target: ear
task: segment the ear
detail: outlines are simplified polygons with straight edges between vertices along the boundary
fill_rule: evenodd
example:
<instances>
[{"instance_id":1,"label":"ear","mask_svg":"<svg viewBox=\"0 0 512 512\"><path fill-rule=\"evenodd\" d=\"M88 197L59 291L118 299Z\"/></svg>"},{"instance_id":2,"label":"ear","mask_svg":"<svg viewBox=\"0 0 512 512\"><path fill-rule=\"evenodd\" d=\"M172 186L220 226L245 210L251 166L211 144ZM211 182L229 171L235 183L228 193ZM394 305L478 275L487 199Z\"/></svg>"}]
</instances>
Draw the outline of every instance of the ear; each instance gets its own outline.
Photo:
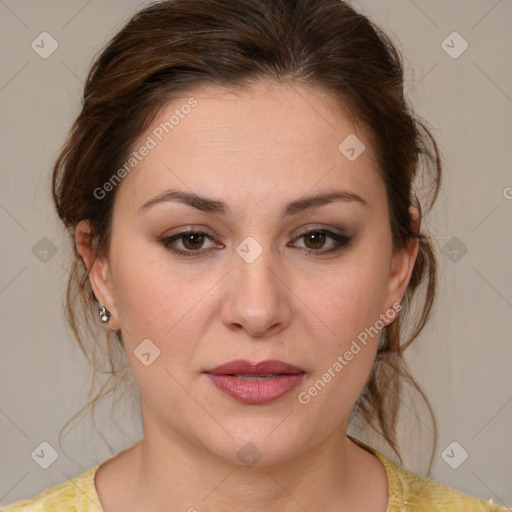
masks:
<instances>
[{"instance_id":1,"label":"ear","mask_svg":"<svg viewBox=\"0 0 512 512\"><path fill-rule=\"evenodd\" d=\"M111 284L108 260L104 258L97 258L93 264L94 254L94 250L90 224L87 220L82 220L77 225L75 229L75 242L78 251L84 261L85 265L89 272L89 277L94 294L101 305L106 307L111 314L108 324L109 327L115 330L121 329L118 320L117 309Z\"/></svg>"},{"instance_id":2,"label":"ear","mask_svg":"<svg viewBox=\"0 0 512 512\"><path fill-rule=\"evenodd\" d=\"M419 241L416 239L410 239L406 247L397 249L394 253L391 266L390 275L388 281L388 287L386 299L386 311L392 309L393 305L400 303L407 289L414 267L418 253L419 247ZM411 225L413 232L419 233L421 221L419 210L415 207L411 207L409 210L411 218Z\"/></svg>"}]
</instances>

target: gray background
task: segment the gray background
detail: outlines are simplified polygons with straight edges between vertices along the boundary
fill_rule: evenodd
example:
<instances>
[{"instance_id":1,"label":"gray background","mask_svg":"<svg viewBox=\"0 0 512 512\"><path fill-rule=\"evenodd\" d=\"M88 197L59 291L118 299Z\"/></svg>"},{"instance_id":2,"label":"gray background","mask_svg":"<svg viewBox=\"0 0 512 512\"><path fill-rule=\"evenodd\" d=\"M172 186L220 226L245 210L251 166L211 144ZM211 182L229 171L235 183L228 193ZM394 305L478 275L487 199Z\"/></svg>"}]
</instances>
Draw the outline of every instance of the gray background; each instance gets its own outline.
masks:
<instances>
[{"instance_id":1,"label":"gray background","mask_svg":"<svg viewBox=\"0 0 512 512\"><path fill-rule=\"evenodd\" d=\"M445 158L444 188L428 223L440 255L440 294L433 321L406 354L411 368L436 408L440 436L431 478L472 495L512 507L512 450L510 436L512 417L511 327L512 299L511 245L512 189L510 122L512 110L512 85L510 63L512 4L509 0L386 0L353 3L390 33L404 53L408 94L418 113L432 124ZM139 439L141 432L140 422L122 402L116 428L108 416L109 400L101 402L99 423L110 449L85 415L64 439L64 454L57 445L57 433L67 419L83 405L89 383L87 366L63 320L64 289L70 254L50 203L49 170L78 109L85 75L93 57L142 3L134 0L49 0L44 2L0 0L1 72L0 76L1 152L0 225L2 240L0 252L0 317L2 326L0 408L0 506L32 495L77 475ZM405 400L400 426L405 467L425 475L430 453L431 428L426 411ZM40 467L30 455L44 440L58 450L58 458L47 470ZM59 43L56 52L43 60L30 45L45 30ZM454 470L446 461L443 451L454 441L458 443L449 453L452 466L467 452L469 457ZM38 253L44 236L57 248L55 255ZM442 42L455 30L470 44L465 52L453 59L462 48L463 40L449 37L443 50ZM390 451L376 441L372 444L392 458Z\"/></svg>"}]
</instances>

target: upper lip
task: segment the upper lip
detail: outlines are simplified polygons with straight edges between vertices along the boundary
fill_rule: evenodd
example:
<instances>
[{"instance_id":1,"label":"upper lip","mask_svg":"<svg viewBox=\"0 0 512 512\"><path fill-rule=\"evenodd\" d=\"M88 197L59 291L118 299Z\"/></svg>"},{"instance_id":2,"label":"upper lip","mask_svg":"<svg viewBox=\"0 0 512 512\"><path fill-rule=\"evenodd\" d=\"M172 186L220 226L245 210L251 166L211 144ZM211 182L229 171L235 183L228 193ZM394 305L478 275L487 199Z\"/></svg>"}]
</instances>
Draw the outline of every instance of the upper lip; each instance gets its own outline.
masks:
<instances>
[{"instance_id":1,"label":"upper lip","mask_svg":"<svg viewBox=\"0 0 512 512\"><path fill-rule=\"evenodd\" d=\"M303 369L297 366L278 360L267 360L256 362L251 362L247 360L238 359L236 360L232 360L208 370L206 370L206 373L221 375L262 375L285 374L296 374L305 373Z\"/></svg>"}]
</instances>

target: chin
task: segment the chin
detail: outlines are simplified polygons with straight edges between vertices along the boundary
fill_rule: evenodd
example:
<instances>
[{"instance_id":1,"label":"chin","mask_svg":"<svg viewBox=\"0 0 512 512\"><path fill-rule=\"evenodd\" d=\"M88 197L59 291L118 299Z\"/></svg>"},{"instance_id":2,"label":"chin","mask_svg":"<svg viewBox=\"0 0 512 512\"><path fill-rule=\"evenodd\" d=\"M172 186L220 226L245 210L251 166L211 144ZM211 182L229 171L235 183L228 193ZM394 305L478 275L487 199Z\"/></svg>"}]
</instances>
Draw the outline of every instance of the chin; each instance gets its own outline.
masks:
<instances>
[{"instance_id":1,"label":"chin","mask_svg":"<svg viewBox=\"0 0 512 512\"><path fill-rule=\"evenodd\" d=\"M283 413L266 419L258 419L247 417L232 423L225 420L222 424L225 429L219 427L214 438L210 436L204 437L204 425L198 436L203 447L213 455L222 459L229 463L250 468L256 465L261 466L275 465L284 463L295 457L305 450L307 442L303 425L293 425L289 423L285 424L283 420L289 413ZM219 430L223 433L218 434Z\"/></svg>"}]
</instances>

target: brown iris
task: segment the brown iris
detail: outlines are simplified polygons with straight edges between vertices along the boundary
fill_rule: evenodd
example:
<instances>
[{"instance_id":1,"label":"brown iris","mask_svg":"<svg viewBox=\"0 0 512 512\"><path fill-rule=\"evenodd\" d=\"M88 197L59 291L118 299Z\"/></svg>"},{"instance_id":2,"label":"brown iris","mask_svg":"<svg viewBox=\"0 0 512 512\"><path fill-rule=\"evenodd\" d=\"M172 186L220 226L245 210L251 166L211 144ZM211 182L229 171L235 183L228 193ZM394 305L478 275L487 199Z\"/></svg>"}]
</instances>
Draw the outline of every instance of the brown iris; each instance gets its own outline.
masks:
<instances>
[{"instance_id":1,"label":"brown iris","mask_svg":"<svg viewBox=\"0 0 512 512\"><path fill-rule=\"evenodd\" d=\"M307 242L306 243L306 244L313 239L314 241L312 242L316 245L313 247L309 247L312 248L317 249L323 247L323 246L325 242L325 233L317 232L318 231L313 231L303 236Z\"/></svg>"},{"instance_id":2,"label":"brown iris","mask_svg":"<svg viewBox=\"0 0 512 512\"><path fill-rule=\"evenodd\" d=\"M183 236L183 245L188 249L192 250L196 249L200 249L203 243L204 243L205 235L200 233L190 233ZM189 243L187 242L191 242L193 244L199 244L199 246L192 247L187 245Z\"/></svg>"}]
</instances>

